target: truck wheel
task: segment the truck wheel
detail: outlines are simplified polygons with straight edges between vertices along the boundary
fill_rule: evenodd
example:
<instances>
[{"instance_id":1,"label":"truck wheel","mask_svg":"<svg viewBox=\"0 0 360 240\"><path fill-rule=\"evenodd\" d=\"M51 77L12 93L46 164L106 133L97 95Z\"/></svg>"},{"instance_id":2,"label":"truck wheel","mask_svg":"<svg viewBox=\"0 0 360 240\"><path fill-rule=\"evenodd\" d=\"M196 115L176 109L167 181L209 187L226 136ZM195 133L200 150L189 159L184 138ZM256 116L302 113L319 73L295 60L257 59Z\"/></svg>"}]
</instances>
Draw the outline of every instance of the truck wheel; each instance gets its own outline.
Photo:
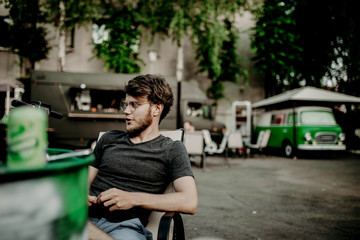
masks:
<instances>
[{"instance_id":1,"label":"truck wheel","mask_svg":"<svg viewBox=\"0 0 360 240\"><path fill-rule=\"evenodd\" d=\"M282 151L284 155L285 156L290 158L293 157L294 153L294 149L292 145L289 141L285 141L287 142L284 142L282 147Z\"/></svg>"}]
</instances>

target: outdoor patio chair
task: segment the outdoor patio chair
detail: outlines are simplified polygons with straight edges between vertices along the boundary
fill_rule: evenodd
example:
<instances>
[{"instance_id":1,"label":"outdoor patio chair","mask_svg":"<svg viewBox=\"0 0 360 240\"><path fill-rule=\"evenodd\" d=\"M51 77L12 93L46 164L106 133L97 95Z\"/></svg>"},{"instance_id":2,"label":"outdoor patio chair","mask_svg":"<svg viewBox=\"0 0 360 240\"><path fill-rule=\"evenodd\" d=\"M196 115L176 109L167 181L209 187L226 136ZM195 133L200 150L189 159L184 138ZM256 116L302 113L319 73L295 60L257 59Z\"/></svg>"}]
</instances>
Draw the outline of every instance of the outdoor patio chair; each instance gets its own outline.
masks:
<instances>
[{"instance_id":1,"label":"outdoor patio chair","mask_svg":"<svg viewBox=\"0 0 360 240\"><path fill-rule=\"evenodd\" d=\"M160 133L162 135L170 138L175 141L176 140L182 141L183 143L184 139L184 129L180 128L181 129L173 130L161 130Z\"/></svg>"},{"instance_id":2,"label":"outdoor patio chair","mask_svg":"<svg viewBox=\"0 0 360 240\"><path fill-rule=\"evenodd\" d=\"M204 150L204 139L202 131L196 131L192 132L185 132L184 135L184 144L186 148L189 155L191 155L200 156L201 160L200 165L205 171L206 165L206 158Z\"/></svg>"},{"instance_id":3,"label":"outdoor patio chair","mask_svg":"<svg viewBox=\"0 0 360 240\"><path fill-rule=\"evenodd\" d=\"M211 136L209 130L202 130L204 136L205 142L205 147L204 152L210 155L217 154L221 154L225 152L224 164L230 167L230 162L228 161L227 152L228 149L227 148L229 137L230 132L228 131L225 132L220 144L218 148L217 144L211 139Z\"/></svg>"},{"instance_id":4,"label":"outdoor patio chair","mask_svg":"<svg viewBox=\"0 0 360 240\"><path fill-rule=\"evenodd\" d=\"M241 149L243 150L242 153L243 158L247 157L246 156L246 149L244 149L245 145L243 142L243 140L242 135L240 131L232 131L228 134L226 150L225 153L227 162L228 161L229 153L230 150L235 149Z\"/></svg>"},{"instance_id":5,"label":"outdoor patio chair","mask_svg":"<svg viewBox=\"0 0 360 240\"><path fill-rule=\"evenodd\" d=\"M204 137L205 145L204 152L210 154L210 155L215 154L219 154L223 153L226 148L227 143L228 139L229 131L226 131L223 136L223 138L219 146L217 146L216 142L212 140L209 130L202 130L203 135Z\"/></svg>"},{"instance_id":6,"label":"outdoor patio chair","mask_svg":"<svg viewBox=\"0 0 360 240\"><path fill-rule=\"evenodd\" d=\"M266 148L271 134L271 131L269 130L263 130L261 131L260 131L258 136L256 144L247 144L247 146L250 150L250 153L252 149L260 151L262 151L262 149Z\"/></svg>"},{"instance_id":7,"label":"outdoor patio chair","mask_svg":"<svg viewBox=\"0 0 360 240\"><path fill-rule=\"evenodd\" d=\"M209 131L210 130L203 129L202 132L204 138L205 144L204 152L211 155L215 153L218 149L217 144L216 142L212 140L211 135Z\"/></svg>"},{"instance_id":8,"label":"outdoor patio chair","mask_svg":"<svg viewBox=\"0 0 360 240\"><path fill-rule=\"evenodd\" d=\"M210 155L217 154L222 154L226 149L228 139L229 131L225 132L222 140L219 146L212 140L209 130L202 130L205 142L205 147L204 152ZM225 164L229 167L231 165L226 157L224 159Z\"/></svg>"},{"instance_id":9,"label":"outdoor patio chair","mask_svg":"<svg viewBox=\"0 0 360 240\"><path fill-rule=\"evenodd\" d=\"M145 227L150 231L151 231L153 235L153 239L159 239L157 240L168 239L185 239L185 236L183 222L180 213L176 212L166 212L152 211L151 216L150 214L148 225ZM184 129L177 129L179 130L165 131L159 131L162 135L170 138L174 140L184 141ZM171 182L164 193L164 194L174 192L173 184Z\"/></svg>"},{"instance_id":10,"label":"outdoor patio chair","mask_svg":"<svg viewBox=\"0 0 360 240\"><path fill-rule=\"evenodd\" d=\"M181 240L185 240L185 236L183 223L182 218L179 212L170 212L152 211L149 217L147 226L146 227L153 235L153 239L162 240L174 239ZM177 129L179 130L164 131L160 131L160 135L161 134L174 140L184 141L184 129ZM170 183L164 193L164 194L174 192L174 188L172 183ZM105 132L100 132L98 139L99 140Z\"/></svg>"}]
</instances>

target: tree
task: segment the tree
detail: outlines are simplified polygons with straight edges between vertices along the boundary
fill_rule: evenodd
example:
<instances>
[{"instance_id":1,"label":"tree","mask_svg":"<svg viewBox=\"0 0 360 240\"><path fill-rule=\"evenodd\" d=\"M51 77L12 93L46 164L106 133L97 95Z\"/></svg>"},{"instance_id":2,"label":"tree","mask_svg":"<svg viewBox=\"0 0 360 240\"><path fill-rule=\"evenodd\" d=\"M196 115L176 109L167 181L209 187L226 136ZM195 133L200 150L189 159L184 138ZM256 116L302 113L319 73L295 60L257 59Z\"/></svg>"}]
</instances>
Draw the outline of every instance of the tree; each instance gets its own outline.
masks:
<instances>
[{"instance_id":1,"label":"tree","mask_svg":"<svg viewBox=\"0 0 360 240\"><path fill-rule=\"evenodd\" d=\"M293 0L286 1L274 0L265 0L264 3L256 13L257 21L252 39L252 46L255 51L255 55L253 59L255 62L255 67L263 74L265 82L265 96L268 97L282 92L291 88L299 87L299 81L303 79L301 75L297 70L297 66L302 60L302 54L303 50L299 42L299 35L296 30L296 23L294 19L295 1Z\"/></svg>"},{"instance_id":2,"label":"tree","mask_svg":"<svg viewBox=\"0 0 360 240\"><path fill-rule=\"evenodd\" d=\"M47 16L47 23L53 24L58 30L58 36L59 40L58 49L58 71L65 71L66 41L66 32L71 32L76 25L83 26L88 23L91 22L99 16L98 12L100 5L100 0L47 0L42 2L44 11Z\"/></svg>"},{"instance_id":3,"label":"tree","mask_svg":"<svg viewBox=\"0 0 360 240\"><path fill-rule=\"evenodd\" d=\"M137 10L129 6L125 5L121 7L107 7L105 13L105 17L96 21L97 26L107 33L107 36L102 36L93 43L96 51L96 56L104 60L106 68L112 70L117 73L139 73L144 62L138 56L138 52L141 36L142 17L137 12Z\"/></svg>"},{"instance_id":4,"label":"tree","mask_svg":"<svg viewBox=\"0 0 360 240\"><path fill-rule=\"evenodd\" d=\"M9 47L11 51L19 56L21 70L25 63L26 69L33 69L36 61L44 59L47 55L50 48L46 39L46 32L44 26L39 26L39 22L43 22L45 18L41 11L41 7L37 0L8 0L6 1L1 1L0 3L5 5L5 7L10 9L9 14L11 21L9 28L9 40L5 47ZM29 71L26 71L21 74L22 76L27 75Z\"/></svg>"},{"instance_id":5,"label":"tree","mask_svg":"<svg viewBox=\"0 0 360 240\"><path fill-rule=\"evenodd\" d=\"M159 34L171 37L178 45L178 67L177 71L181 74L183 64L181 58L182 46L184 37L191 36L199 66L199 71L207 74L212 83L208 92L216 101L222 97L223 81L237 81L240 76L246 77L246 72L240 65L236 52L236 44L239 38L233 23L236 15L245 8L247 1L243 0L230 1L224 0L191 0L183 1L171 0L167 1L159 0L147 0L127 1L119 0L117 1L101 1L101 10L104 17L97 22L107 30L109 30L109 38L95 45L96 55L104 59L106 67L116 72L134 73L139 71L143 62L138 56L137 50L141 35L148 30L152 35ZM34 29L38 29L38 38L37 44L42 43L46 45L36 50L27 47L34 43L26 44L27 51L39 56L30 58L33 63L46 57L48 50L45 29L38 26L45 23L52 24L59 29L60 40L59 45L59 70L63 72L65 65L64 59L65 31L69 31L77 24L86 23L93 20L97 16L100 0L31 0L27 1L21 0L3 0L12 11L20 8L19 14L13 14L12 18L26 14L34 15L33 19L27 18L21 18L14 24L22 29L30 23L32 32L37 33ZM32 6L36 6L35 10L30 7L30 1Z\"/></svg>"},{"instance_id":6,"label":"tree","mask_svg":"<svg viewBox=\"0 0 360 240\"><path fill-rule=\"evenodd\" d=\"M333 53L332 63L329 70L329 76L333 77L333 81L338 85L338 91L356 96L360 96L360 44L359 46L360 38L360 5L358 2L346 1L339 1L331 0L331 13L333 13L334 27L333 31L335 30L336 34L330 43L333 45L332 55ZM330 73L335 72L335 75Z\"/></svg>"},{"instance_id":7,"label":"tree","mask_svg":"<svg viewBox=\"0 0 360 240\"><path fill-rule=\"evenodd\" d=\"M121 31L117 29L119 33L118 38L128 39L120 42L124 47L123 51L119 52L114 51L110 52L109 47L118 41L111 35L109 39L100 44L96 44L97 55L106 61L106 66L117 71L116 69L122 69L128 72L128 68L123 68L124 65L131 65L132 70L138 71L134 64L139 65L142 61L137 58L137 54L124 49L131 49L132 42L130 38L138 40L138 33L144 34L141 29L148 29L152 36L158 34L171 37L178 47L178 58L177 73L179 80L181 79L183 62L182 56L183 41L184 37L190 35L192 40L199 66L199 72L205 72L212 81L209 91L209 95L218 101L223 96L222 92L223 90L222 81L235 81L241 76L246 76L246 72L239 63L239 59L234 52L235 43L238 40L237 33L234 29L233 22L235 17L245 6L247 2L244 0L230 1L222 0L212 0L198 1L194 0L182 1L171 0L167 1L157 0L139 0L134 2L120 1L116 5L109 3L106 8L123 13L129 26L132 25L131 31ZM233 63L227 72L222 74L222 62L224 61ZM104 24L108 30L114 31L114 27L108 24ZM113 13L107 10L108 14L112 20ZM129 13L133 17L127 17ZM231 50L233 52L227 55ZM117 63L116 67L113 63Z\"/></svg>"},{"instance_id":8,"label":"tree","mask_svg":"<svg viewBox=\"0 0 360 240\"><path fill-rule=\"evenodd\" d=\"M19 56L21 66L25 60L30 62L30 66L26 72L34 68L34 63L46 58L50 48L48 44L47 33L44 27L47 24L52 24L60 29L59 34L61 36L65 36L64 31L70 31L77 24L83 24L93 20L97 15L100 0L71 0L67 1L59 0L1 0L0 3L5 5L9 10L10 16L12 23L9 27L10 43L8 47ZM65 37L60 37L61 41L59 48L65 51L64 45ZM64 60L61 60L60 70L63 70ZM61 52L60 55L64 57L65 53Z\"/></svg>"},{"instance_id":9,"label":"tree","mask_svg":"<svg viewBox=\"0 0 360 240\"><path fill-rule=\"evenodd\" d=\"M275 0L265 0L262 7L256 12L257 22L252 40L252 45L255 51L256 68L264 75L266 96L270 96L303 85L322 87L330 83L333 86L337 86L339 92L360 96L360 55L359 50L360 30L360 19L359 14L360 4L348 1L339 1L333 0L327 1L291 0L287 1Z\"/></svg>"},{"instance_id":10,"label":"tree","mask_svg":"<svg viewBox=\"0 0 360 240\"><path fill-rule=\"evenodd\" d=\"M247 6L247 1L230 1L222 0L220 1L209 0L205 1L184 1L188 4L179 5L177 14L174 22L178 24L171 24L170 33L173 33L174 39L178 41L181 37L190 32L195 50L195 57L198 62L199 72L207 73L208 78L212 81L207 91L209 96L214 99L216 105L218 100L224 97L223 92L224 91L223 82L226 81L237 82L240 76L247 77L247 73L240 63L240 59L236 53L236 44L238 40L238 33L233 24L236 16Z\"/></svg>"}]
</instances>

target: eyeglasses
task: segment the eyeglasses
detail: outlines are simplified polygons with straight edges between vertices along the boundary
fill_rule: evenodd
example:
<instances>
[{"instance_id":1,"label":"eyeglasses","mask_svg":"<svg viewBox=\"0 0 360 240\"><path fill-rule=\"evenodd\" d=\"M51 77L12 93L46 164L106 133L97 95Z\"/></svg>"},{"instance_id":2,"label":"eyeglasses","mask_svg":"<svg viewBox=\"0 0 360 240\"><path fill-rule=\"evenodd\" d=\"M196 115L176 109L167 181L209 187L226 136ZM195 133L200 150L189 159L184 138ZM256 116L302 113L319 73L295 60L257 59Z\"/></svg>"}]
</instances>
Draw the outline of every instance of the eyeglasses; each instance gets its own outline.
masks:
<instances>
[{"instance_id":1,"label":"eyeglasses","mask_svg":"<svg viewBox=\"0 0 360 240\"><path fill-rule=\"evenodd\" d=\"M123 112L125 112L127 108L128 106L130 111L130 112L134 112L138 107L142 105L149 104L149 102L139 103L137 103L132 101L130 102L121 102L120 107Z\"/></svg>"}]
</instances>

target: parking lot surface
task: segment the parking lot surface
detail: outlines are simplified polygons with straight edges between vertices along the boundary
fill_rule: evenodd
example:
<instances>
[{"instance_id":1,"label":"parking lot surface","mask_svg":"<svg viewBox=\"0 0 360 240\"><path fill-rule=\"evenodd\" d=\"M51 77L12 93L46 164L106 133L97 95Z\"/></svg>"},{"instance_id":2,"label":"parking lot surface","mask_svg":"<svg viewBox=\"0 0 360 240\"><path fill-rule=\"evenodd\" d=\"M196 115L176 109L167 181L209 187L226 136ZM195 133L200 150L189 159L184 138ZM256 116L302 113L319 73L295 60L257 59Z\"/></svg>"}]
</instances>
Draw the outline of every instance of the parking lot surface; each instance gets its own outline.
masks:
<instances>
[{"instance_id":1,"label":"parking lot surface","mask_svg":"<svg viewBox=\"0 0 360 240\"><path fill-rule=\"evenodd\" d=\"M245 159L235 158L230 159L231 167L229 168L224 164L222 156L211 156L207 158L207 169L204 171L200 168L196 159L193 167L199 195L199 207L195 216L183 215L186 239L198 240L243 239L257 239L261 240L282 239L360 239L360 155L347 153L337 154L330 153L326 154L321 153L313 156L309 155L292 159L284 158L276 155L256 154Z\"/></svg>"}]
</instances>

